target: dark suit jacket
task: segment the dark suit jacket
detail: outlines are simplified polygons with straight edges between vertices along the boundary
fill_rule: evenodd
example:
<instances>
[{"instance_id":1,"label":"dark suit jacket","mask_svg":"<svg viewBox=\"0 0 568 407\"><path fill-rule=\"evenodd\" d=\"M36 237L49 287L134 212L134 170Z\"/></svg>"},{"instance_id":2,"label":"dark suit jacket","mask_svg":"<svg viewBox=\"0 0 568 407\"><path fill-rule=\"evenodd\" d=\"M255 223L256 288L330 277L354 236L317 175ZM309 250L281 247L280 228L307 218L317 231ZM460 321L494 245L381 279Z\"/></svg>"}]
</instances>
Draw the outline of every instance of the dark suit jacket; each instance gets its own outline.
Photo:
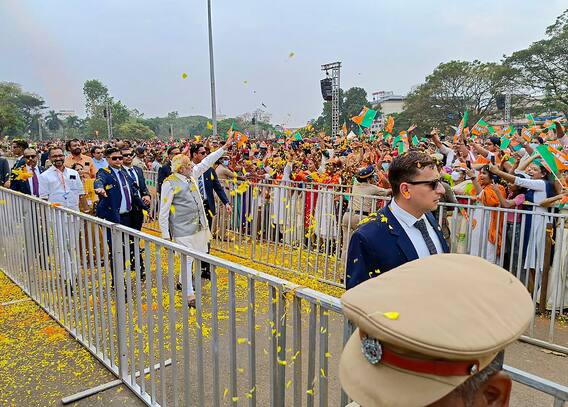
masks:
<instances>
[{"instance_id":1,"label":"dark suit jacket","mask_svg":"<svg viewBox=\"0 0 568 407\"><path fill-rule=\"evenodd\" d=\"M171 175L172 171L171 170L171 162L167 162L158 170L157 179L157 193L160 194L161 192L161 188L164 181L167 177Z\"/></svg>"},{"instance_id":2,"label":"dark suit jacket","mask_svg":"<svg viewBox=\"0 0 568 407\"><path fill-rule=\"evenodd\" d=\"M9 180L10 176L10 168L8 160L2 157L0 157L0 186L2 186L5 182Z\"/></svg>"},{"instance_id":3,"label":"dark suit jacket","mask_svg":"<svg viewBox=\"0 0 568 407\"><path fill-rule=\"evenodd\" d=\"M101 188L105 189L107 196L105 197L99 196L99 200L96 209L96 216L114 223L120 223L120 209L122 197L120 183L113 170L109 168L100 169L97 173L94 184L94 189ZM121 169L129 186L132 203L133 208L148 209L146 205L142 201L138 192L138 188L125 171Z\"/></svg>"},{"instance_id":4,"label":"dark suit jacket","mask_svg":"<svg viewBox=\"0 0 568 407\"><path fill-rule=\"evenodd\" d=\"M132 168L136 173L138 179L132 179L132 180L136 185L141 196L150 196L150 193L147 187L145 178L143 172L143 171L140 167L134 166ZM129 176L129 171L126 171ZM137 181L139 180L140 182Z\"/></svg>"},{"instance_id":5,"label":"dark suit jacket","mask_svg":"<svg viewBox=\"0 0 568 407\"><path fill-rule=\"evenodd\" d=\"M208 206L214 216L216 213L216 208L214 196L213 190L217 194L220 199L226 206L229 202L224 189L219 181L218 177L214 169L211 167L203 174L205 193L206 191L207 202Z\"/></svg>"},{"instance_id":6,"label":"dark suit jacket","mask_svg":"<svg viewBox=\"0 0 568 407\"><path fill-rule=\"evenodd\" d=\"M49 155L47 151L42 153L41 152L40 159L40 165L43 167L45 167L46 162L48 159L48 155Z\"/></svg>"},{"instance_id":7,"label":"dark suit jacket","mask_svg":"<svg viewBox=\"0 0 568 407\"><path fill-rule=\"evenodd\" d=\"M10 185L10 189L29 195L31 195L31 189L28 180L16 180L14 175L12 173ZM36 167L38 168L40 174L44 172L44 168L40 166Z\"/></svg>"},{"instance_id":8,"label":"dark suit jacket","mask_svg":"<svg viewBox=\"0 0 568 407\"><path fill-rule=\"evenodd\" d=\"M410 239L387 205L387 206L379 211L377 219L364 224L355 231L350 241L349 245L346 268L346 287L349 289L376 275L375 272L384 273L405 263L417 259L418 255ZM436 232L445 253L450 252L437 221L431 213L426 213L426 217ZM381 222L381 214L387 217L387 222Z\"/></svg>"}]
</instances>

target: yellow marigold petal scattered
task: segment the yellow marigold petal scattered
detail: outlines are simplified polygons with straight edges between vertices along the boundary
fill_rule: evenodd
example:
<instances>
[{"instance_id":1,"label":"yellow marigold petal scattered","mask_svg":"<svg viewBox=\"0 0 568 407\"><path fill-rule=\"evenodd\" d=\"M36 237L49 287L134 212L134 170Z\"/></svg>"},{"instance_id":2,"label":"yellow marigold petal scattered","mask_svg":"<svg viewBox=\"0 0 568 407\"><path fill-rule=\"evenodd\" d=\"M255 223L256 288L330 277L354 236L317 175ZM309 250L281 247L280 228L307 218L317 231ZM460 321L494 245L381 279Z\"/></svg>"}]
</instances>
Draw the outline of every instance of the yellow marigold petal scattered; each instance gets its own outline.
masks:
<instances>
[{"instance_id":1,"label":"yellow marigold petal scattered","mask_svg":"<svg viewBox=\"0 0 568 407\"><path fill-rule=\"evenodd\" d=\"M400 314L398 312L390 311L392 312L387 312L383 313L384 316L389 319L393 320L397 320L399 318Z\"/></svg>"}]
</instances>

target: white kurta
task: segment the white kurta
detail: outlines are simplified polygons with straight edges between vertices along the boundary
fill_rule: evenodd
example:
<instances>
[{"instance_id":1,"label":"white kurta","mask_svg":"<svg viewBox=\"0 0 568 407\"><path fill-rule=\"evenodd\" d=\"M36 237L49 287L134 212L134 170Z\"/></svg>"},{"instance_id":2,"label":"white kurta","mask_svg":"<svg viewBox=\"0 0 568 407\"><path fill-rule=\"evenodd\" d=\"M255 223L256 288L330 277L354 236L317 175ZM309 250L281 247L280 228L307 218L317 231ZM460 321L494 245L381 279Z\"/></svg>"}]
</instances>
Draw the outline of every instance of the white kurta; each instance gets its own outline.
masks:
<instances>
[{"instance_id":1,"label":"white kurta","mask_svg":"<svg viewBox=\"0 0 568 407\"><path fill-rule=\"evenodd\" d=\"M546 208L538 206L533 209L534 214L532 215L531 228L529 235L523 238L528 239L527 250L525 259L524 268L529 269L533 268L538 272L542 271L544 262L544 256L546 241L546 222L548 217L544 215L548 213ZM546 184L544 180L539 180L527 179L515 177L515 185L535 191L534 194L534 203L539 204L547 198L546 191Z\"/></svg>"},{"instance_id":2,"label":"white kurta","mask_svg":"<svg viewBox=\"0 0 568 407\"><path fill-rule=\"evenodd\" d=\"M174 238L174 241L183 245L190 249L203 253L208 253L208 245L211 235L206 219L202 200L198 200L200 214L201 229L195 233L187 236L178 236ZM162 186L161 194L162 200L159 215L159 222L162 235L163 238L170 238L169 216L170 210L175 192L170 182L166 179ZM220 148L203 159L200 163L193 166L192 175L190 178L185 177L180 174L175 174L179 181L193 184L193 190L198 190L197 184L196 180L216 162L224 154L224 149ZM188 256L186 261L187 269L187 279L188 283L186 289L188 295L194 295L192 280L193 257ZM180 272L179 282L182 283L182 276Z\"/></svg>"},{"instance_id":3,"label":"white kurta","mask_svg":"<svg viewBox=\"0 0 568 407\"><path fill-rule=\"evenodd\" d=\"M274 186L272 196L270 207L271 213L271 223L283 225L286 218L286 212L290 207L289 203L290 191L286 188L289 184L292 167L288 162L284 168L282 179Z\"/></svg>"}]
</instances>

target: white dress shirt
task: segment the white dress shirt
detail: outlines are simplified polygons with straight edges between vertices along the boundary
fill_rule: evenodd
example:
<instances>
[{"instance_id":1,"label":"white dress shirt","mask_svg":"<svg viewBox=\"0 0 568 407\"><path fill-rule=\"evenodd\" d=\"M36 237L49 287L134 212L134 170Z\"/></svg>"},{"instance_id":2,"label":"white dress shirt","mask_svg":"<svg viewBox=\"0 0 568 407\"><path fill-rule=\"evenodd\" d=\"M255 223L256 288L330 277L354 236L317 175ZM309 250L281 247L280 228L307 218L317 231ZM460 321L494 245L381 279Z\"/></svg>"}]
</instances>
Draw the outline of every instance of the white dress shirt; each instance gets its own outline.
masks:
<instances>
[{"instance_id":1,"label":"white dress shirt","mask_svg":"<svg viewBox=\"0 0 568 407\"><path fill-rule=\"evenodd\" d=\"M389 206L392 213L403 229L412 243L417 253L419 258L428 257L430 253L422 235L419 229L413 225L419 220L413 215L404 210L397 204L395 199L393 198L390 202ZM437 253L444 253L442 245L434 229L424 214L420 219L424 219L428 233L435 245Z\"/></svg>"},{"instance_id":2,"label":"white dress shirt","mask_svg":"<svg viewBox=\"0 0 568 407\"><path fill-rule=\"evenodd\" d=\"M119 212L119 214L124 214L128 212L125 194L122 181L120 176L118 171L121 171L110 166L108 168L112 170L114 173L120 187L121 197L121 202ZM123 172L124 178L125 183L126 181L126 187L128 191L130 193L130 189L128 183L126 179L126 174L125 176ZM132 207L132 196L130 196L131 205Z\"/></svg>"},{"instance_id":3,"label":"white dress shirt","mask_svg":"<svg viewBox=\"0 0 568 407\"><path fill-rule=\"evenodd\" d=\"M140 184L141 186L140 180L138 176L138 174L134 166L129 167L125 166L123 166L124 169L127 173L140 188Z\"/></svg>"},{"instance_id":4,"label":"white dress shirt","mask_svg":"<svg viewBox=\"0 0 568 407\"><path fill-rule=\"evenodd\" d=\"M56 203L67 208L79 211L79 197L85 194L82 182L78 172L72 169L64 167L63 173L57 170L55 166L51 166L50 168L39 175L39 188L40 198L45 199L52 203Z\"/></svg>"}]
</instances>

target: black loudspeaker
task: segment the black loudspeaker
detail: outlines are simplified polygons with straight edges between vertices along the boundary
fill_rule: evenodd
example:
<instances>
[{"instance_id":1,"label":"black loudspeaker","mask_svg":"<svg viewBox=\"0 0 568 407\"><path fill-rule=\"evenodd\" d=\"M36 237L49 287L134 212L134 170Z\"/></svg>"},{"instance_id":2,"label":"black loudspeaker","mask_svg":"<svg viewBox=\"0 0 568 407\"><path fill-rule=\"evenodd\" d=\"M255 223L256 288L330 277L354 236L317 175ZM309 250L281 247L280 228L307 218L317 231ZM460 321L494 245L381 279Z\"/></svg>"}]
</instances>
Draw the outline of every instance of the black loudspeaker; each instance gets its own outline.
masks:
<instances>
[{"instance_id":1,"label":"black loudspeaker","mask_svg":"<svg viewBox=\"0 0 568 407\"><path fill-rule=\"evenodd\" d=\"M504 110L505 108L505 95L501 94L495 96L496 104L497 108L500 110Z\"/></svg>"},{"instance_id":2,"label":"black loudspeaker","mask_svg":"<svg viewBox=\"0 0 568 407\"><path fill-rule=\"evenodd\" d=\"M325 78L320 81L321 87L321 91L323 99L327 101L331 101L332 99L332 79L330 78Z\"/></svg>"}]
</instances>

